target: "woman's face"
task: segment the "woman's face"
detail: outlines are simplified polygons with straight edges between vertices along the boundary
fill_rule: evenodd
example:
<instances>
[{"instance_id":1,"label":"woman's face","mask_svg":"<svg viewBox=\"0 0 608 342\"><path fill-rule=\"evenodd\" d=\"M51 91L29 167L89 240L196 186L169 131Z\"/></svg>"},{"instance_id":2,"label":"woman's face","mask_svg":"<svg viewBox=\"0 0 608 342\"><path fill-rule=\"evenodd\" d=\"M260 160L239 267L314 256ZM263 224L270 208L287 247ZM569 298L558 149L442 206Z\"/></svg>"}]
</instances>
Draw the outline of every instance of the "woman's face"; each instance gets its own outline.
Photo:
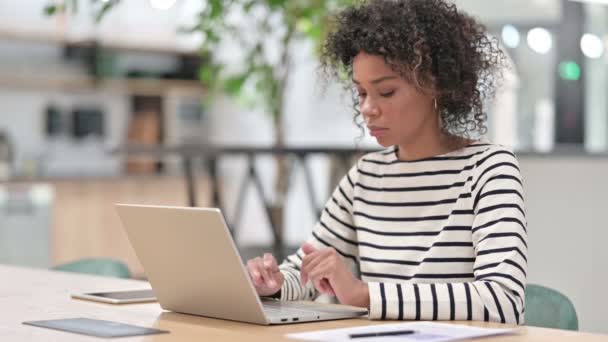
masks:
<instances>
[{"instance_id":1,"label":"woman's face","mask_svg":"<svg viewBox=\"0 0 608 342\"><path fill-rule=\"evenodd\" d=\"M438 116L434 107L434 101L433 97L422 92L416 87L407 81L387 65L382 57L361 52L355 58L353 62L353 79L359 95L360 111L372 136L376 138L379 144L386 147L394 145L407 145L417 140L421 134L429 134L439 129Z\"/></svg>"}]
</instances>

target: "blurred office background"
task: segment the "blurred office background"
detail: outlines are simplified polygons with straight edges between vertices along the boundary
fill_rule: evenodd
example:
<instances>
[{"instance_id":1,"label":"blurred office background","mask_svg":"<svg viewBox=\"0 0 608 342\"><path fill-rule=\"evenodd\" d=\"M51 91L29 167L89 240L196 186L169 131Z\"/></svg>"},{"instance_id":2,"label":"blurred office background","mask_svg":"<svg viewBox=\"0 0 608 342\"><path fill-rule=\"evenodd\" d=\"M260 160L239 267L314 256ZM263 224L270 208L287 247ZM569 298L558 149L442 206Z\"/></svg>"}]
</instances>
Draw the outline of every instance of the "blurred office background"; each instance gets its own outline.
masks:
<instances>
[{"instance_id":1,"label":"blurred office background","mask_svg":"<svg viewBox=\"0 0 608 342\"><path fill-rule=\"evenodd\" d=\"M111 258L125 262L135 277L145 277L113 210L114 202L187 206L194 195L198 206L212 205L211 177L205 158L192 158L195 182L191 194L186 187L183 158L176 154L137 157L115 151L133 144L149 146L232 146L267 147L273 144L273 126L264 110L243 106L223 96L208 108L200 105L207 92L198 82L200 34L182 34L179 29L194 24L205 0L124 0L99 23L95 22L85 0L76 13L50 17L42 14L48 0L0 1L0 262L35 267L50 267L85 258ZM578 311L582 330L608 333L608 295L603 287L608 281L608 224L604 215L608 200L608 1L530 0L458 0L457 6L482 20L507 52L511 64L495 102L489 105L489 138L513 148L518 154L525 183L530 243L528 281L554 287L572 299ZM378 148L369 136L359 140L360 131L354 126L348 98L338 86L320 87L315 74L316 62L311 44L303 40L293 45L294 66L284 111L286 146L298 148ZM240 213L239 225L233 228L236 240L243 252L270 250L274 238L255 187L241 196L240 185L248 172L247 157L230 155L218 159L216 180L228 218ZM283 221L285 246L297 246L307 237L317 217L315 205L322 206L335 183L335 160L328 155L316 154L307 158L308 179L304 167L293 168ZM253 162L270 197L275 171L272 157L260 156ZM228 46L217 54L228 57L239 48Z\"/></svg>"}]
</instances>

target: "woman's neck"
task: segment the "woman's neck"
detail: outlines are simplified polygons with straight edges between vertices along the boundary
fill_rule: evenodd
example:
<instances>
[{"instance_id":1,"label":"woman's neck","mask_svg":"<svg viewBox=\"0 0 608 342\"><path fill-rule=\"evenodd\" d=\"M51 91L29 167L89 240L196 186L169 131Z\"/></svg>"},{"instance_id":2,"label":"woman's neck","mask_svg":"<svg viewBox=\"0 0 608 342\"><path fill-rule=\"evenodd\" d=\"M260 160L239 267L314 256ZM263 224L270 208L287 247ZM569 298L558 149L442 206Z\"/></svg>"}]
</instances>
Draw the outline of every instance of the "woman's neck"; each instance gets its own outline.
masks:
<instances>
[{"instance_id":1,"label":"woman's neck","mask_svg":"<svg viewBox=\"0 0 608 342\"><path fill-rule=\"evenodd\" d=\"M421 135L415 139L413 139L411 143L403 143L398 145L398 151L397 156L399 160L408 161L423 159L455 151L471 143L471 140L460 137L438 130L438 131Z\"/></svg>"}]
</instances>

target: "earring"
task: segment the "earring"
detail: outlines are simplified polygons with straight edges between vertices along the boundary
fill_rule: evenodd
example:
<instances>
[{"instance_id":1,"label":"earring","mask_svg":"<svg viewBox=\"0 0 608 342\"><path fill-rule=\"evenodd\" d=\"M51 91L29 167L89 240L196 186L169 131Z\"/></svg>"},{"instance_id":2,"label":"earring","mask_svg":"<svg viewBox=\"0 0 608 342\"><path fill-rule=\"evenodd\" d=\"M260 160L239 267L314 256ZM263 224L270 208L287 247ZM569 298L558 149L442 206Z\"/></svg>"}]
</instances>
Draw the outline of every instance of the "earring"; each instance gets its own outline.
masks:
<instances>
[{"instance_id":1,"label":"earring","mask_svg":"<svg viewBox=\"0 0 608 342\"><path fill-rule=\"evenodd\" d=\"M434 108L437 112L438 108L438 103L436 98L434 98Z\"/></svg>"}]
</instances>

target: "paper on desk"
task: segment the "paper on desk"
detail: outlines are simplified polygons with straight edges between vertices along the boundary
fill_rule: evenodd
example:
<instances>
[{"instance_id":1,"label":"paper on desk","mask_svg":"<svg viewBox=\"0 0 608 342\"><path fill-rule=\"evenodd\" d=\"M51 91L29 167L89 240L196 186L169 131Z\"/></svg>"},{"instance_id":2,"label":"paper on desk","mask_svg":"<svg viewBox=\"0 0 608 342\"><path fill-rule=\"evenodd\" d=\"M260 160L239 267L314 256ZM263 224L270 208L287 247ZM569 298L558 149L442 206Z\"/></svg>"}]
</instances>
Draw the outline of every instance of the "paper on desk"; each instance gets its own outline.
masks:
<instances>
[{"instance_id":1,"label":"paper on desk","mask_svg":"<svg viewBox=\"0 0 608 342\"><path fill-rule=\"evenodd\" d=\"M429 322L411 322L409 323L404 323L377 325L328 330L324 330L301 333L287 334L287 338L312 341L349 341L353 342L386 341L410 341L439 342L506 334L514 331L514 329L495 329L481 328L452 324ZM351 339L349 334L373 333L395 331L400 331L403 330L413 330L416 332L410 335L388 336L359 338Z\"/></svg>"}]
</instances>

